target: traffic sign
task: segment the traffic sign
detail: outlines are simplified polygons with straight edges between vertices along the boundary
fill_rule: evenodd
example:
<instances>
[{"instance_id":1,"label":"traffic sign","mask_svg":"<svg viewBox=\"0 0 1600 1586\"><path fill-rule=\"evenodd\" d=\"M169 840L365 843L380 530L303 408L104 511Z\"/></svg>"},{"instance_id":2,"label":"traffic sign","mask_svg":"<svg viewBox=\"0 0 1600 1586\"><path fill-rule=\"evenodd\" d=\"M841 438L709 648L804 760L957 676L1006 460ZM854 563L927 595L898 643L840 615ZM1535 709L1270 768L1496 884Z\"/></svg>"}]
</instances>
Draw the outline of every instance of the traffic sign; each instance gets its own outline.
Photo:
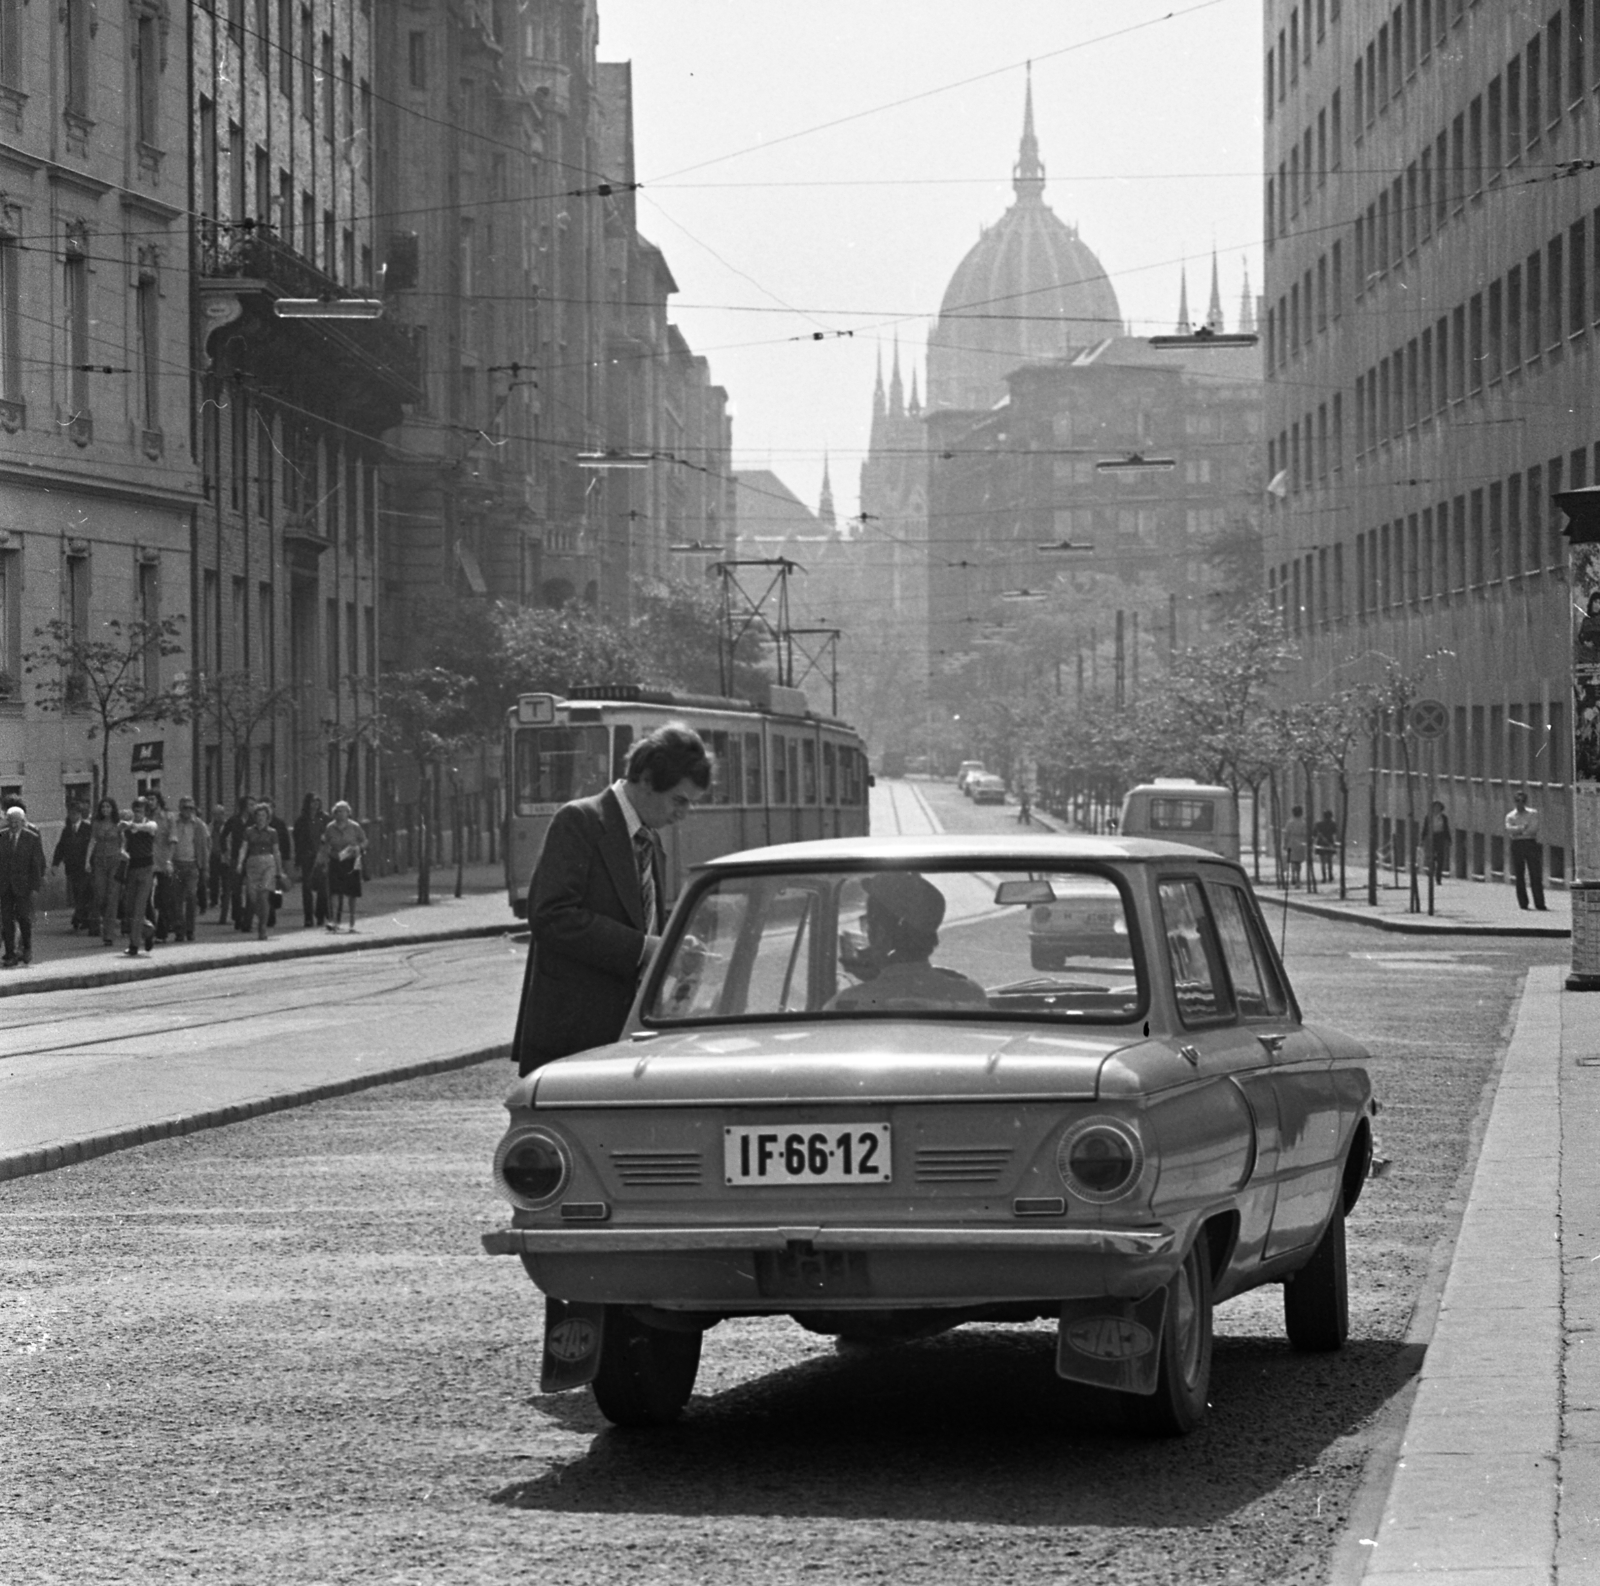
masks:
<instances>
[{"instance_id":1,"label":"traffic sign","mask_svg":"<svg viewBox=\"0 0 1600 1586\"><path fill-rule=\"evenodd\" d=\"M1409 713L1409 727L1412 734L1420 740L1429 741L1442 738L1449 729L1449 711L1444 703L1434 699L1423 699L1414 703Z\"/></svg>"}]
</instances>

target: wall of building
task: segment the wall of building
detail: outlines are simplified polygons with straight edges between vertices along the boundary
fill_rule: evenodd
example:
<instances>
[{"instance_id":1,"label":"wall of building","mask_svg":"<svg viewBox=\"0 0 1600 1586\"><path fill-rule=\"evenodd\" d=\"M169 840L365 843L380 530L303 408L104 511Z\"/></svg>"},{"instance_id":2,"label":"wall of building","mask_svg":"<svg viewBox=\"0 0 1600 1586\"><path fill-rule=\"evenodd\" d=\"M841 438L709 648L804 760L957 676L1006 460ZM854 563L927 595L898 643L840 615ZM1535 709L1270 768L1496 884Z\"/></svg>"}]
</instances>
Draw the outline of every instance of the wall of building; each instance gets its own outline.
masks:
<instances>
[{"instance_id":1,"label":"wall of building","mask_svg":"<svg viewBox=\"0 0 1600 1586\"><path fill-rule=\"evenodd\" d=\"M49 679L26 662L44 624L63 618L85 639L110 638L107 622L188 616L190 585L190 523L199 492L189 444L186 39L182 13L157 0L110 6L67 0L62 4L6 7L0 41L0 481L0 797L22 797L49 840L58 828L66 793L98 795L102 745L91 737L87 710L42 710L39 689ZM143 773L176 793L191 787L187 734L167 723L113 739L108 791L123 802L136 790L132 744L161 742L161 768ZM193 666L187 653L150 662L150 683L164 689Z\"/></svg>"},{"instance_id":2,"label":"wall of building","mask_svg":"<svg viewBox=\"0 0 1600 1586\"><path fill-rule=\"evenodd\" d=\"M1504 873L1503 817L1519 787L1542 809L1550 870L1566 869L1570 730L1564 545L1551 495L1600 476L1593 397L1600 316L1600 178L1580 166L1593 148L1600 74L1595 5L1344 0L1343 5L1275 0L1266 9L1268 467L1286 493L1269 518L1271 586L1304 655L1296 686L1311 696L1374 677L1391 661L1447 707L1451 730L1437 749L1413 752L1418 804L1435 788L1460 835L1461 874ZM1387 732L1377 752L1380 817L1385 826L1404 820L1407 802L1401 742Z\"/></svg>"}]
</instances>

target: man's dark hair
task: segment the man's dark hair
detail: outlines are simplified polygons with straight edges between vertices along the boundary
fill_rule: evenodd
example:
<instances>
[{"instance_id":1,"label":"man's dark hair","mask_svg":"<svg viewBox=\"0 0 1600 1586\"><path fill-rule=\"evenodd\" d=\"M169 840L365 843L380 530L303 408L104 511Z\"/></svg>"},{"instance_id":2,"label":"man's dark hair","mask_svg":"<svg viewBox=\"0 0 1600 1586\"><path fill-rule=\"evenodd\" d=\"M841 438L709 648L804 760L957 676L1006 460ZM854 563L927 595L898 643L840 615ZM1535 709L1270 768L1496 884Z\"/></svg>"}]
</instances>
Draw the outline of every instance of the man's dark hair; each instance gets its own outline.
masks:
<instances>
[{"instance_id":1,"label":"man's dark hair","mask_svg":"<svg viewBox=\"0 0 1600 1586\"><path fill-rule=\"evenodd\" d=\"M626 768L626 779L631 782L647 781L652 791L665 793L686 779L702 790L710 787L712 766L704 744L697 733L682 723L668 723L637 741L629 752Z\"/></svg>"}]
</instances>

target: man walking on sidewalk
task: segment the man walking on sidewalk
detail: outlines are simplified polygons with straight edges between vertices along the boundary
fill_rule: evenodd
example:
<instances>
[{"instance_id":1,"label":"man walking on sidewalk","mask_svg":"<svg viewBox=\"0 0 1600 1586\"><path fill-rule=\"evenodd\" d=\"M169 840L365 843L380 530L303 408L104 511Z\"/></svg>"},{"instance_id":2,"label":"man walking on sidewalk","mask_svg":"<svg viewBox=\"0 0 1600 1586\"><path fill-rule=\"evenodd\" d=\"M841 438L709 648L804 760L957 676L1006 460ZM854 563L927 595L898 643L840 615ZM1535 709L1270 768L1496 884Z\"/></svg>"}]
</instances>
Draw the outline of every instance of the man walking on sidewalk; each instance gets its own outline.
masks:
<instances>
[{"instance_id":1,"label":"man walking on sidewalk","mask_svg":"<svg viewBox=\"0 0 1600 1586\"><path fill-rule=\"evenodd\" d=\"M197 817L192 797L180 797L178 816L171 833L174 901L174 932L178 941L194 942L195 919L202 879L209 865L210 853L210 834L204 822Z\"/></svg>"},{"instance_id":2,"label":"man walking on sidewalk","mask_svg":"<svg viewBox=\"0 0 1600 1586\"><path fill-rule=\"evenodd\" d=\"M41 837L27 824L25 810L19 805L13 805L5 812L5 828L0 833L0 941L4 948L3 967L13 967L19 962L16 939L20 933L20 963L31 964L33 898L45 878L45 859Z\"/></svg>"},{"instance_id":3,"label":"man walking on sidewalk","mask_svg":"<svg viewBox=\"0 0 1600 1586\"><path fill-rule=\"evenodd\" d=\"M1519 907L1525 910L1529 907L1528 890L1531 885L1534 907L1541 911L1546 909L1543 890L1542 863L1542 847L1539 839L1540 827L1538 811L1528 805L1526 793L1519 791L1514 796L1514 807L1505 818L1505 827L1509 836L1515 886Z\"/></svg>"}]
</instances>

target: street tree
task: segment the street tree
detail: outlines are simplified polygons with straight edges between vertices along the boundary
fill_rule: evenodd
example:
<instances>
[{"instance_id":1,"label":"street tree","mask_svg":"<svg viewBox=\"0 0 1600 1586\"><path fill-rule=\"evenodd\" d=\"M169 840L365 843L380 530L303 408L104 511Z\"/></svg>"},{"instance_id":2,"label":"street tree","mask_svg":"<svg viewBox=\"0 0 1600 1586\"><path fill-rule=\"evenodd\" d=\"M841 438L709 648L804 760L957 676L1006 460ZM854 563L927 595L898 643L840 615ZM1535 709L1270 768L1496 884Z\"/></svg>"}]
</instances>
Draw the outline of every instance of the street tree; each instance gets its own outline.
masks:
<instances>
[{"instance_id":1,"label":"street tree","mask_svg":"<svg viewBox=\"0 0 1600 1586\"><path fill-rule=\"evenodd\" d=\"M381 752L395 755L411 763L417 773L418 904L431 903L431 836L428 810L442 770L452 767L459 756L476 742L482 732L472 713L469 678L441 667L425 666L364 679L356 712L348 721L330 729L337 740L367 744Z\"/></svg>"},{"instance_id":2,"label":"street tree","mask_svg":"<svg viewBox=\"0 0 1600 1586\"><path fill-rule=\"evenodd\" d=\"M56 618L35 629L35 643L23 656L23 671L35 679L35 704L45 712L88 715L87 736L100 742L100 797L108 786L111 736L169 722L179 724L189 719L195 704L187 687L160 683L160 661L185 653L181 638L183 617L171 616L152 621L108 619L91 633L79 633L68 619Z\"/></svg>"},{"instance_id":3,"label":"street tree","mask_svg":"<svg viewBox=\"0 0 1600 1586\"><path fill-rule=\"evenodd\" d=\"M302 686L295 682L269 686L248 670L235 670L198 680L192 698L194 715L222 741L228 745L233 771L233 792L235 800L244 793L251 751L258 733L270 727L277 718L292 711L298 703Z\"/></svg>"}]
</instances>

